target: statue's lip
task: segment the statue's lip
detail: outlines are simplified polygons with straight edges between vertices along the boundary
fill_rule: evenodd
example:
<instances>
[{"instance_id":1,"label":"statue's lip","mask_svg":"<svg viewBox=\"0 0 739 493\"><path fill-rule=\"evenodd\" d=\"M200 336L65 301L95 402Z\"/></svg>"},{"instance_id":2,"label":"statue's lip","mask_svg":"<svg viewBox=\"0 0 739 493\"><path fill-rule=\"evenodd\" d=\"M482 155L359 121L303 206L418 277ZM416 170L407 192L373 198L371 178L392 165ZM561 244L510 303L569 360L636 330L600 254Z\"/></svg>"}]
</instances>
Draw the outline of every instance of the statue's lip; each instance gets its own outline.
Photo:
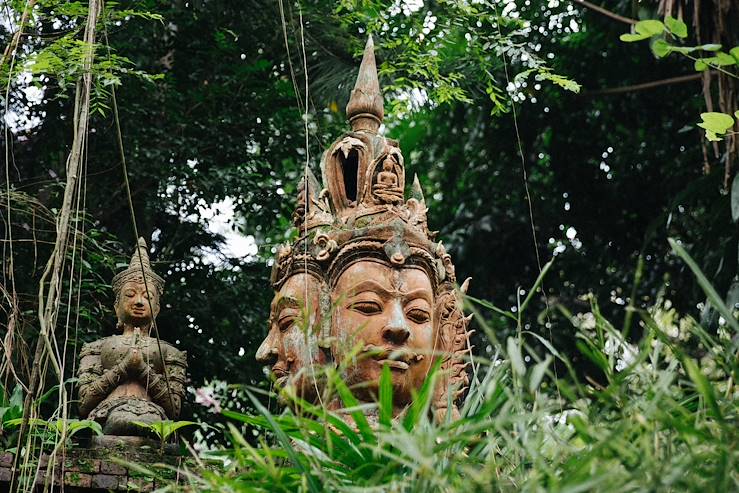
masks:
<instances>
[{"instance_id":1,"label":"statue's lip","mask_svg":"<svg viewBox=\"0 0 739 493\"><path fill-rule=\"evenodd\" d=\"M288 368L284 365L280 363L274 365L271 369L272 372L278 379L289 376L289 372Z\"/></svg>"},{"instance_id":2,"label":"statue's lip","mask_svg":"<svg viewBox=\"0 0 739 493\"><path fill-rule=\"evenodd\" d=\"M409 369L410 365L404 361L388 359L377 359L376 361L382 366L386 365L391 368L404 371Z\"/></svg>"},{"instance_id":3,"label":"statue's lip","mask_svg":"<svg viewBox=\"0 0 739 493\"><path fill-rule=\"evenodd\" d=\"M406 348L389 348L368 344L364 347L362 352L382 365L386 364L392 368L396 369L407 370L411 364L418 362L424 359L423 355L414 352Z\"/></svg>"}]
</instances>

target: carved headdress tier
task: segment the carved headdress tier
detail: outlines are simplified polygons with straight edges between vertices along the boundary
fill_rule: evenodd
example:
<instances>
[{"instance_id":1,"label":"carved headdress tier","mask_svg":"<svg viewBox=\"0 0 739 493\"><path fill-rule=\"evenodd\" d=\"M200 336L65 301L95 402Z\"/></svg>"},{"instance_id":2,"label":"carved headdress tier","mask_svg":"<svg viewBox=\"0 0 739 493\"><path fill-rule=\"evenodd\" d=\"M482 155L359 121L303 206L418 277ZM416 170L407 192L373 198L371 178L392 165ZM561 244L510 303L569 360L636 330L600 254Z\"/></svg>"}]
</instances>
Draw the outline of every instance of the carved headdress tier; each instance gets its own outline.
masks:
<instances>
[{"instance_id":1,"label":"carved headdress tier","mask_svg":"<svg viewBox=\"0 0 739 493\"><path fill-rule=\"evenodd\" d=\"M112 288L117 295L125 283L129 281L141 279L145 277L148 287L156 289L159 295L163 294L164 284L164 280L152 270L149 258L147 245L145 239L142 237L138 239L136 251L132 255L130 263L127 269L115 275L112 281Z\"/></svg>"}]
</instances>

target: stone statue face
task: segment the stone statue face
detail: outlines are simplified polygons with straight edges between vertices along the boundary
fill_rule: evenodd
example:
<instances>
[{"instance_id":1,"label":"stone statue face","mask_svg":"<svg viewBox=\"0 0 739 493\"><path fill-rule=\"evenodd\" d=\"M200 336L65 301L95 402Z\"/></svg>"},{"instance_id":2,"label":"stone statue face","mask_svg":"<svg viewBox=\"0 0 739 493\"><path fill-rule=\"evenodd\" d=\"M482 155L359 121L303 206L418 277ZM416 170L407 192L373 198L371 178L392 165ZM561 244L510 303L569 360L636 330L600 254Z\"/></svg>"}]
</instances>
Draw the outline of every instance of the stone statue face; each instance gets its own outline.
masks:
<instances>
[{"instance_id":1,"label":"stone statue face","mask_svg":"<svg viewBox=\"0 0 739 493\"><path fill-rule=\"evenodd\" d=\"M271 304L270 325L269 333L258 349L255 359L263 364L272 364L271 370L279 386L293 385L299 397L310 401L317 396L316 382L313 373L313 366L326 364L326 354L319 348L316 333L320 323L319 318L320 282L313 274L299 273L290 277L276 294Z\"/></svg>"},{"instance_id":2,"label":"stone statue face","mask_svg":"<svg viewBox=\"0 0 739 493\"><path fill-rule=\"evenodd\" d=\"M142 279L127 281L122 287L119 294L115 305L115 309L119 322L140 327L148 324L159 314L159 297L155 287L150 283L148 283L149 292L147 297L146 286Z\"/></svg>"},{"instance_id":3,"label":"stone statue face","mask_svg":"<svg viewBox=\"0 0 739 493\"><path fill-rule=\"evenodd\" d=\"M333 292L333 301L336 306L332 324L332 335L335 339L335 355L337 363L342 364L349 351L359 344L360 352L347 370L347 384L353 386L353 391L358 398L371 401L377 397L382 368L385 364L391 369L394 405L405 405L411 401L411 391L420 389L433 361L434 326L433 313L434 294L430 280L423 270L411 267L395 267L372 261L361 261L351 265L339 276Z\"/></svg>"}]
</instances>

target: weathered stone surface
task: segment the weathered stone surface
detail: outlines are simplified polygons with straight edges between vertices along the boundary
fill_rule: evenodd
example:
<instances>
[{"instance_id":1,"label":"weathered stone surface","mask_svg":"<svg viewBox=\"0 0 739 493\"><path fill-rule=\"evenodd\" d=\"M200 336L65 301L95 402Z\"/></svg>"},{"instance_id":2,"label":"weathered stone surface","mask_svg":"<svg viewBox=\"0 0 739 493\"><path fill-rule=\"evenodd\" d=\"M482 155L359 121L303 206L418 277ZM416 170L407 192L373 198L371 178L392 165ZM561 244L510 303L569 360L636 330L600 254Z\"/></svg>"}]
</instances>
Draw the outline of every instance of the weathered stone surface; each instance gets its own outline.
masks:
<instances>
[{"instance_id":1,"label":"weathered stone surface","mask_svg":"<svg viewBox=\"0 0 739 493\"><path fill-rule=\"evenodd\" d=\"M154 490L154 482L152 479L140 478L129 478L126 485L130 490L141 492L150 492Z\"/></svg>"},{"instance_id":2,"label":"weathered stone surface","mask_svg":"<svg viewBox=\"0 0 739 493\"><path fill-rule=\"evenodd\" d=\"M0 466L12 466L14 458L13 454L9 453L5 452L7 453L0 453Z\"/></svg>"},{"instance_id":3,"label":"weathered stone surface","mask_svg":"<svg viewBox=\"0 0 739 493\"><path fill-rule=\"evenodd\" d=\"M12 468L0 467L0 482L8 482L11 480L12 474Z\"/></svg>"},{"instance_id":4,"label":"weathered stone surface","mask_svg":"<svg viewBox=\"0 0 739 493\"><path fill-rule=\"evenodd\" d=\"M119 480L126 478L114 475L104 474L97 474L92 476L91 486L94 488L117 489L119 484Z\"/></svg>"},{"instance_id":5,"label":"weathered stone surface","mask_svg":"<svg viewBox=\"0 0 739 493\"><path fill-rule=\"evenodd\" d=\"M65 460L64 469L67 471L73 471L89 473L95 473L100 471L101 461L97 459L90 459L78 458L74 459L68 458Z\"/></svg>"},{"instance_id":6,"label":"weathered stone surface","mask_svg":"<svg viewBox=\"0 0 739 493\"><path fill-rule=\"evenodd\" d=\"M92 481L92 475L84 473L71 471L65 472L64 479L64 484L70 486L74 486L82 488L90 488Z\"/></svg>"},{"instance_id":7,"label":"weathered stone surface","mask_svg":"<svg viewBox=\"0 0 739 493\"><path fill-rule=\"evenodd\" d=\"M127 469L119 464L114 463L110 461L102 461L100 465L100 471L102 474L111 475L125 476L127 473Z\"/></svg>"},{"instance_id":8,"label":"weathered stone surface","mask_svg":"<svg viewBox=\"0 0 739 493\"><path fill-rule=\"evenodd\" d=\"M164 282L151 268L146 243L141 237L129 267L115 276L112 285L116 295L115 308L118 319L117 327L121 334L108 337L84 345L80 353L79 378L80 413L82 417L101 423L104 434L118 436L145 436L150 433L147 429L134 424L134 422L151 423L168 419L173 420L179 416L186 380L186 353L180 351L172 345L149 336L160 307L159 299L163 292Z\"/></svg>"}]
</instances>

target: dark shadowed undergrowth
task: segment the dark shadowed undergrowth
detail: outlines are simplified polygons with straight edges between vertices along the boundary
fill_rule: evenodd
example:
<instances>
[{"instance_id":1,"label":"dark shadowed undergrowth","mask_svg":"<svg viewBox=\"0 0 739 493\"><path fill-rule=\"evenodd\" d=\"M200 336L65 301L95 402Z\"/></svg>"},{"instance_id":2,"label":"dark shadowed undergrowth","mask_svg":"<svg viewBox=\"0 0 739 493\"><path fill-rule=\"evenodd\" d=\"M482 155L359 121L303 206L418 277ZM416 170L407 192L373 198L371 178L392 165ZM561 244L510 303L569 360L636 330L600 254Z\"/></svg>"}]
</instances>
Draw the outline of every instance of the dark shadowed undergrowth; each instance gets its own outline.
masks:
<instances>
[{"instance_id":1,"label":"dark shadowed undergrowth","mask_svg":"<svg viewBox=\"0 0 739 493\"><path fill-rule=\"evenodd\" d=\"M190 489L197 491L564 491L736 491L739 487L737 440L737 307L726 307L678 243L672 247L695 272L710 301L722 316L723 325L711 335L690 317L680 317L665 299L649 310L636 312L643 334L637 344L629 343L602 314L591 296L589 312L571 317L579 349L599 370L595 376L575 374L567 358L534 330L518 330L518 336L499 342L477 310L479 304L468 305L496 351L492 359L475 357L471 364L471 386L461 406L461 420L434 423L429 411L436 372L432 373L413 404L399 419L391 420L392 405L389 378L382 377L378 407L381 424L371 428L337 370L327 374L327 393L339 398L345 408L333 411L292 398L292 410L271 414L250 390L246 390L259 414L253 415L226 411L231 448L202 454L185 474L188 486L169 484L167 490ZM244 436L248 429L262 430L255 446ZM520 312L507 314L513 324L519 323ZM350 426L340 416L350 414L355 422Z\"/></svg>"}]
</instances>

